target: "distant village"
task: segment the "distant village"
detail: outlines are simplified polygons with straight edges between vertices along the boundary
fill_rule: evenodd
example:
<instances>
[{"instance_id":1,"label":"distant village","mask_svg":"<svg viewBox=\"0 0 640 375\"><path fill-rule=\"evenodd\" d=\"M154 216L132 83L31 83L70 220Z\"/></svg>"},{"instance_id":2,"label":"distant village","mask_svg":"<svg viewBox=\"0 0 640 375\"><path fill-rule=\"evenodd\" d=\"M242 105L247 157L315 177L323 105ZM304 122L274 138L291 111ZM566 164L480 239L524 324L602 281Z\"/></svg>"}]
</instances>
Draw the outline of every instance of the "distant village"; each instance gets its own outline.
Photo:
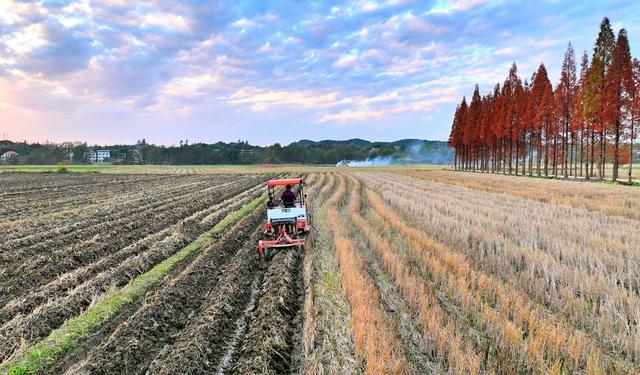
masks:
<instances>
[{"instance_id":1,"label":"distant village","mask_svg":"<svg viewBox=\"0 0 640 375\"><path fill-rule=\"evenodd\" d=\"M142 162L141 152L139 146L116 146L111 148L95 147L90 147L83 143L73 143L71 142L59 144L50 143L30 145L26 143L15 143L8 141L0 141L0 164L9 165L60 162L65 162L79 164L123 163L132 164L137 164Z\"/></svg>"}]
</instances>

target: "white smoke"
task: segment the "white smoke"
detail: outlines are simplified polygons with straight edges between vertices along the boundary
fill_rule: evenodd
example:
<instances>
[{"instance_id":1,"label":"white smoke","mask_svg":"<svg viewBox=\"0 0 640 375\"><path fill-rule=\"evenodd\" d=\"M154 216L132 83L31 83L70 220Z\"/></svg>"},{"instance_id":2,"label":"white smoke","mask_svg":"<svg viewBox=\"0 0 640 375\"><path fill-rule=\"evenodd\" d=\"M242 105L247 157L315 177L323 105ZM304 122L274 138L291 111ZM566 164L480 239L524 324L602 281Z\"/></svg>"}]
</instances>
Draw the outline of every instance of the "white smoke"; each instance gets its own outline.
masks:
<instances>
[{"instance_id":1,"label":"white smoke","mask_svg":"<svg viewBox=\"0 0 640 375\"><path fill-rule=\"evenodd\" d=\"M424 148L426 142L420 141L416 141L406 147L401 151L397 151L394 155L386 156L380 156L373 158L368 158L365 160L342 160L335 165L340 166L351 166L355 167L378 166L400 165L417 164L444 164L450 162L451 155L447 155L443 153L439 152L430 151Z\"/></svg>"},{"instance_id":2,"label":"white smoke","mask_svg":"<svg viewBox=\"0 0 640 375\"><path fill-rule=\"evenodd\" d=\"M393 165L397 163L394 157L390 156L380 157L381 156L373 158L368 158L364 161L348 160L343 160L337 163L336 166L348 166L355 167L376 166L384 166Z\"/></svg>"}]
</instances>

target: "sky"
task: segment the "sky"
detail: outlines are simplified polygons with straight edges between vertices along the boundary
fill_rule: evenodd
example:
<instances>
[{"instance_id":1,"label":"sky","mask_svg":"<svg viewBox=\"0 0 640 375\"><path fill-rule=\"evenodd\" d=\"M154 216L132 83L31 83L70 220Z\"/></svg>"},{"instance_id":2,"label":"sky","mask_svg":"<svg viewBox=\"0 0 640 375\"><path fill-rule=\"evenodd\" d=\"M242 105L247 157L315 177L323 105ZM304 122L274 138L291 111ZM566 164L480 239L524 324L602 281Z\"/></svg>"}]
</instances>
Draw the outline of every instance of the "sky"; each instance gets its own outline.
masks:
<instances>
[{"instance_id":1,"label":"sky","mask_svg":"<svg viewBox=\"0 0 640 375\"><path fill-rule=\"evenodd\" d=\"M603 16L609 17L615 30L628 29L632 54L640 57L640 9L635 1L508 1L468 0L256 1L66 0L26 1L0 0L0 133L15 141L43 142L85 141L91 144L133 143L143 138L152 143L170 145L186 139L189 143L246 140L256 145L285 144L301 139L364 139L386 141L408 138L447 140L454 108L464 95L470 96L476 82L484 93L503 80L514 60L525 79L544 61L553 82L557 83L562 57L570 40L579 56L586 49L590 54Z\"/></svg>"}]
</instances>

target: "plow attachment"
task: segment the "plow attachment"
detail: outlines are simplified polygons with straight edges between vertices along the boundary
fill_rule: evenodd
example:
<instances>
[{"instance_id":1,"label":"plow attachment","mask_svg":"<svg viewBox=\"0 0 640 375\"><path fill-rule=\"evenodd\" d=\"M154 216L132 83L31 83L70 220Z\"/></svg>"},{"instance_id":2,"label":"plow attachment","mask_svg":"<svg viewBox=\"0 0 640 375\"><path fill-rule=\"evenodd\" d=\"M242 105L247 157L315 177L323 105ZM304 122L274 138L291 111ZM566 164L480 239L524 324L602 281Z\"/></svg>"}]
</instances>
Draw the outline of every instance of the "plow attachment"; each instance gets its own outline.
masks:
<instances>
[{"instance_id":1,"label":"plow attachment","mask_svg":"<svg viewBox=\"0 0 640 375\"><path fill-rule=\"evenodd\" d=\"M258 250L261 255L267 260L271 258L277 252L281 249L290 248L294 248L297 255L305 244L306 240L303 238L293 238L288 235L286 231L284 226L282 226L281 231L278 237L274 240L260 240L258 244Z\"/></svg>"}]
</instances>

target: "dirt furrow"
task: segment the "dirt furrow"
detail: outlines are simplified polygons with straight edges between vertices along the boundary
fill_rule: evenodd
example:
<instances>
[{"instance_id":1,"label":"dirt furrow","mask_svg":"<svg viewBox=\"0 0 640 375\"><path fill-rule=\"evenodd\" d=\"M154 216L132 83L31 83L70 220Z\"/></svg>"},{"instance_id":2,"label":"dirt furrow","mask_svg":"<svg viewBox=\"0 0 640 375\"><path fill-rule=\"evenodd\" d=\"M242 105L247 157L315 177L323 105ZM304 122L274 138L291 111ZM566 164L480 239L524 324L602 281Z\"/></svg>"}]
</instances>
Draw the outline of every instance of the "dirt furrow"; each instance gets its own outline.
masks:
<instances>
[{"instance_id":1,"label":"dirt furrow","mask_svg":"<svg viewBox=\"0 0 640 375\"><path fill-rule=\"evenodd\" d=\"M261 210L257 210L225 233L221 239L202 251L183 272L142 302L141 308L125 322L121 324L105 342L87 353L86 360L70 369L68 373L112 374L117 373L144 373L163 347L173 342L178 334L207 299L208 294L218 283L226 267L243 246L256 240L252 235L265 214Z\"/></svg>"},{"instance_id":2,"label":"dirt furrow","mask_svg":"<svg viewBox=\"0 0 640 375\"><path fill-rule=\"evenodd\" d=\"M77 203L79 198L89 198L98 199L104 190L137 191L136 188L156 184L161 184L163 185L172 178L164 176L161 178L157 177L153 179L143 178L110 179L103 176L99 179L95 179L82 184L59 187L35 189L18 193L10 197L0 195L3 199L3 203L0 207L0 212L3 218L9 217L13 219L25 216L24 209L29 207L30 215L35 211L44 212L50 209L58 209L61 205ZM37 201L33 202L28 199L32 197L38 197Z\"/></svg>"},{"instance_id":3,"label":"dirt furrow","mask_svg":"<svg viewBox=\"0 0 640 375\"><path fill-rule=\"evenodd\" d=\"M1 317L13 318L0 328L0 360L7 357L17 350L22 342L30 344L47 335L51 330L56 328L70 318L78 314L91 304L93 300L107 292L114 287L121 287L125 285L133 278L145 272L158 262L172 255L182 247L194 240L197 235L203 231L201 223L195 218L181 223L166 239L146 247L144 252L125 260L113 268L91 277L84 275L75 282L73 278L69 280L69 285L77 286L70 291L58 290L58 295L55 288L47 288L36 294L34 298L25 298L0 310ZM209 217L207 228L209 228L231 211L235 210L255 197L259 193L255 192L243 199L217 211L214 216ZM87 280L81 283L81 279Z\"/></svg>"},{"instance_id":4,"label":"dirt furrow","mask_svg":"<svg viewBox=\"0 0 640 375\"><path fill-rule=\"evenodd\" d=\"M34 309L47 301L50 305L53 299L66 296L68 291L73 289L72 293L76 293L90 284L89 289L96 290L96 285L107 284L107 282L100 280L104 271L110 270L107 277L108 284L117 284L113 272L120 270L126 270L130 259L143 256L147 263L153 264L155 259L162 259L170 255L183 245L192 241L201 233L215 225L222 217L256 197L262 184L237 195L233 202L225 200L219 203L197 212L177 223L102 258L98 261L76 269L63 275L31 292L27 295L9 301L0 311L0 324L3 324L13 317L18 314L28 314ZM144 268L138 265L133 269L120 274L128 280L140 272L144 272Z\"/></svg>"},{"instance_id":5,"label":"dirt furrow","mask_svg":"<svg viewBox=\"0 0 640 375\"><path fill-rule=\"evenodd\" d=\"M120 183L130 181L139 181L166 178L171 176L120 175L109 176L108 183L103 175L61 175L20 173L18 174L0 174L0 181L8 187L0 194L0 198L9 199L14 196L29 195L40 192L45 193L53 192L58 193L63 190L68 189L81 188L91 185L112 183L115 182Z\"/></svg>"},{"instance_id":6,"label":"dirt furrow","mask_svg":"<svg viewBox=\"0 0 640 375\"><path fill-rule=\"evenodd\" d=\"M277 374L294 373L297 369L293 366L298 360L294 357L302 355L295 351L295 335L300 334L302 301L301 297L304 292L301 268L301 258L296 256L290 251L278 252L272 259L265 273L257 303L251 315L245 336L229 367L228 373L239 374L257 373L266 374Z\"/></svg>"},{"instance_id":7,"label":"dirt furrow","mask_svg":"<svg viewBox=\"0 0 640 375\"><path fill-rule=\"evenodd\" d=\"M262 282L264 264L257 254L255 241L249 241L239 252L227 269L215 288L207 298L208 302L197 316L193 318L172 344L166 347L147 370L146 374L197 374L219 372L224 366L233 351L237 346L238 337L243 333L243 323L246 324L245 314L248 315L247 306L251 305L257 294L258 284ZM258 232L263 230L259 227Z\"/></svg>"},{"instance_id":8,"label":"dirt furrow","mask_svg":"<svg viewBox=\"0 0 640 375\"><path fill-rule=\"evenodd\" d=\"M100 231L96 226L92 231L79 233L87 239L79 242L58 246L52 244L53 251L41 252L19 266L14 264L21 259L13 257L13 254L6 254L9 262L4 270L0 270L0 288L5 288L7 296L16 296L28 289L41 285L59 275L95 261L114 251L141 239L150 234L161 230L181 219L199 210L235 195L244 189L245 184L241 183L230 189L226 190L222 188L202 191L200 195L190 196L185 199L173 200L149 212L143 212L129 216L125 215L122 219L102 225ZM20 282L16 282L15 278L17 274L21 275ZM58 241L45 241L49 243Z\"/></svg>"},{"instance_id":9,"label":"dirt furrow","mask_svg":"<svg viewBox=\"0 0 640 375\"><path fill-rule=\"evenodd\" d=\"M180 186L187 186L197 181L173 179L111 182L105 178L102 182L91 185L77 191L62 192L52 191L45 194L37 193L30 194L17 198L15 202L6 202L0 209L4 214L0 223L2 237L11 235L13 239L22 232L15 232L15 227L44 226L47 230L55 228L55 225L73 219L78 219L80 215L73 217L64 214L75 212L79 214L91 214L83 209L87 206L99 208L110 207L117 205L125 205L144 198L152 192L165 196L178 191Z\"/></svg>"},{"instance_id":10,"label":"dirt furrow","mask_svg":"<svg viewBox=\"0 0 640 375\"><path fill-rule=\"evenodd\" d=\"M0 251L7 250L26 252L34 252L43 247L42 243L55 239L57 242L68 239L78 239L78 232L84 232L97 226L104 226L106 221L115 226L114 221L122 221L128 215L143 212L160 207L164 205L200 192L203 188L203 182L193 183L194 184L175 185L168 191L161 191L152 190L153 185L148 186L148 190L138 194L125 193L121 194L114 191L104 192L107 197L117 196L117 200L112 201L108 198L100 206L78 211L77 214L60 216L62 221L53 223L53 227L49 228L46 224L41 224L39 219L28 218L25 223L13 221L12 225L19 230L18 234L3 234L3 236L14 236L15 238L4 242L0 246ZM38 225L38 229L34 234L33 225ZM212 187L220 187L220 184L216 184ZM32 201L38 197L30 197Z\"/></svg>"}]
</instances>

